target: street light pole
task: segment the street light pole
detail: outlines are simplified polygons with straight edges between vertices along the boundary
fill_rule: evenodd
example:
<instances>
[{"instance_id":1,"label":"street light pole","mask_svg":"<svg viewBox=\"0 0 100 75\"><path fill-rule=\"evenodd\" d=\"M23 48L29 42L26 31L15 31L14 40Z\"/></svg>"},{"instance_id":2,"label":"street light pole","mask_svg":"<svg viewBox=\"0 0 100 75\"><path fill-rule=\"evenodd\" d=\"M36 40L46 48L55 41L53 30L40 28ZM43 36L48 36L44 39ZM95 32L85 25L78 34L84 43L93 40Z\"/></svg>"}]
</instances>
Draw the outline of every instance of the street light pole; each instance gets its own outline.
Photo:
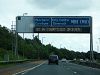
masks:
<instances>
[{"instance_id":1,"label":"street light pole","mask_svg":"<svg viewBox=\"0 0 100 75\"><path fill-rule=\"evenodd\" d=\"M23 13L23 16L25 16L29 13Z\"/></svg>"},{"instance_id":2,"label":"street light pole","mask_svg":"<svg viewBox=\"0 0 100 75\"><path fill-rule=\"evenodd\" d=\"M23 13L23 16L25 16L29 13ZM23 50L23 59L24 57L24 48ZM24 32L23 34L23 40L24 38Z\"/></svg>"},{"instance_id":3,"label":"street light pole","mask_svg":"<svg viewBox=\"0 0 100 75\"><path fill-rule=\"evenodd\" d=\"M29 13L23 13L23 16L25 16ZM24 38L24 32L23 34L23 40Z\"/></svg>"}]
</instances>

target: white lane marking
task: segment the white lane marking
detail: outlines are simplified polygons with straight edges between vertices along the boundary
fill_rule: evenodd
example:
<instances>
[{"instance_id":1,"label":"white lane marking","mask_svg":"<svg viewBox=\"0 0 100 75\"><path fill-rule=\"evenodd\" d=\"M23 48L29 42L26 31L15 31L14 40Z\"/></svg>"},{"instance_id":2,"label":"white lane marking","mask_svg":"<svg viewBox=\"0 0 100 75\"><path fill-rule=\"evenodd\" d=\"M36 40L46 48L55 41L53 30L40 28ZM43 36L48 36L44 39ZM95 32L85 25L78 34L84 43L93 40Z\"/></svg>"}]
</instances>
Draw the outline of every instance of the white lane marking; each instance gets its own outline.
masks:
<instances>
[{"instance_id":1,"label":"white lane marking","mask_svg":"<svg viewBox=\"0 0 100 75\"><path fill-rule=\"evenodd\" d=\"M42 63L34 67L27 69L17 73L11 75L16 75L22 73L20 74L25 74L25 73L38 67L44 64L45 62Z\"/></svg>"},{"instance_id":2,"label":"white lane marking","mask_svg":"<svg viewBox=\"0 0 100 75\"><path fill-rule=\"evenodd\" d=\"M78 72L73 72L76 74Z\"/></svg>"}]
</instances>

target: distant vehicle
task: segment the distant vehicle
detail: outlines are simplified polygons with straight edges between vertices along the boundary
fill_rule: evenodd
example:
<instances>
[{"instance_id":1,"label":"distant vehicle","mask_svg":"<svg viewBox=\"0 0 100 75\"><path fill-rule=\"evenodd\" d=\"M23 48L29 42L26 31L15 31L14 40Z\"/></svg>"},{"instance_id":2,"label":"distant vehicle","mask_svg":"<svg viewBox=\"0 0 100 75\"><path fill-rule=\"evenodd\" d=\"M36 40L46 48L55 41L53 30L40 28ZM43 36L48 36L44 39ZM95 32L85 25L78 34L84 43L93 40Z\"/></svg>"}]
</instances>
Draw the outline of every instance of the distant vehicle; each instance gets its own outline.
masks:
<instances>
[{"instance_id":1,"label":"distant vehicle","mask_svg":"<svg viewBox=\"0 0 100 75\"><path fill-rule=\"evenodd\" d=\"M48 64L54 63L58 65L59 60L58 55L50 55L48 60Z\"/></svg>"},{"instance_id":2,"label":"distant vehicle","mask_svg":"<svg viewBox=\"0 0 100 75\"><path fill-rule=\"evenodd\" d=\"M65 62L68 61L64 58L63 57L61 61L63 62Z\"/></svg>"},{"instance_id":3,"label":"distant vehicle","mask_svg":"<svg viewBox=\"0 0 100 75\"><path fill-rule=\"evenodd\" d=\"M76 58L72 59L75 61L76 61Z\"/></svg>"},{"instance_id":4,"label":"distant vehicle","mask_svg":"<svg viewBox=\"0 0 100 75\"><path fill-rule=\"evenodd\" d=\"M81 61L85 61L83 59L79 59Z\"/></svg>"}]
</instances>

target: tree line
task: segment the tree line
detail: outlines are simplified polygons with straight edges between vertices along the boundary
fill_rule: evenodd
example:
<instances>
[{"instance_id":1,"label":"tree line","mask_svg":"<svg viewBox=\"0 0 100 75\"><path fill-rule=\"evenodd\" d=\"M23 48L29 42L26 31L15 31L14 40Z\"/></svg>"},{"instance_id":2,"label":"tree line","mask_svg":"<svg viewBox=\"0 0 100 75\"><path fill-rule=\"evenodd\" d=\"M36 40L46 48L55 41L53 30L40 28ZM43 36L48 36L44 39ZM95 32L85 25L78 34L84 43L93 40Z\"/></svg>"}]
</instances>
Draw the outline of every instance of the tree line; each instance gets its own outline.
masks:
<instances>
[{"instance_id":1,"label":"tree line","mask_svg":"<svg viewBox=\"0 0 100 75\"><path fill-rule=\"evenodd\" d=\"M69 60L78 59L90 59L90 51L86 52L76 52L73 50L69 50L65 48L63 48L59 49L55 47L50 44L46 45L42 44L40 40L39 40L37 36L34 37L34 39L26 39L28 38L23 39L19 34L18 37L18 55L22 56L23 57L24 55L24 58L31 59L48 59L49 55L53 54L57 54L61 60L61 58L65 58ZM15 46L14 47L15 41L14 43L15 38L15 34L10 30L6 27L2 27L0 24L0 59L3 59L5 54L8 52L10 52L10 56L12 56L14 54L14 50ZM94 58L96 59L100 59L100 53L98 53L94 51Z\"/></svg>"}]
</instances>

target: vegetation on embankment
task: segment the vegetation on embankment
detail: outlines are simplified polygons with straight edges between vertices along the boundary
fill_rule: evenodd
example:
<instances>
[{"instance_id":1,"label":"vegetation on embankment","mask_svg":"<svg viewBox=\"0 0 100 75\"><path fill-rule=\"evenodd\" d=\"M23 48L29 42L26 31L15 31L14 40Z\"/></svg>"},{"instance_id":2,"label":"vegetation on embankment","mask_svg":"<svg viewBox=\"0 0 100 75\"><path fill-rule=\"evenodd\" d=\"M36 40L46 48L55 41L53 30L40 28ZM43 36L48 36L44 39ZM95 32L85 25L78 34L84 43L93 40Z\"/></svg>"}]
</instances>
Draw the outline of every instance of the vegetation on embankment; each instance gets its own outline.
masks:
<instances>
[{"instance_id":1,"label":"vegetation on embankment","mask_svg":"<svg viewBox=\"0 0 100 75\"><path fill-rule=\"evenodd\" d=\"M48 58L50 54L57 54L61 60L61 58L65 58L69 60L78 59L85 59L83 60L88 59L90 59L90 51L86 52L88 53L82 52L76 52L73 50L69 50L65 48L63 48L59 49L55 47L50 44L46 45L42 44L41 42L37 37L36 35L34 38L34 40L25 38L24 40L19 34L18 37L18 53L17 57L14 53L16 52L14 52L15 50L15 44L14 46L15 42L15 34L12 33L12 31L5 27L2 27L0 24L0 61L15 60L31 59L46 59ZM97 59L100 60L100 53L94 52L94 57L97 61ZM13 47L12 45L13 43Z\"/></svg>"}]
</instances>

